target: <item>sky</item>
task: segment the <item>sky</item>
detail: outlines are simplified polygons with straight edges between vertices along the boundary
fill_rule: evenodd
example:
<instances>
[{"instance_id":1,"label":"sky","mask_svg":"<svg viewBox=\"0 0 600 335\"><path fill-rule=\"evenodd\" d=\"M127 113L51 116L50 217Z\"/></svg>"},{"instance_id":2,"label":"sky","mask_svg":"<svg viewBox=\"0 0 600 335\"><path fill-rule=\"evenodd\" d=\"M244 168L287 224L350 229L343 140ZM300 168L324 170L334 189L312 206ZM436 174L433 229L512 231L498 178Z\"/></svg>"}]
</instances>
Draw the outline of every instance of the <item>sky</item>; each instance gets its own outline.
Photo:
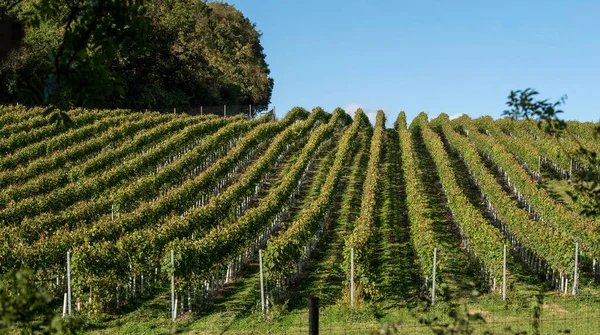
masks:
<instances>
[{"instance_id":1,"label":"sky","mask_svg":"<svg viewBox=\"0 0 600 335\"><path fill-rule=\"evenodd\" d=\"M586 121L600 121L600 0L552 1L422 1L282 0L228 0L256 25L263 35L261 39L274 82L271 102L280 117L296 105L310 110L319 105L329 112L339 106L352 114L361 106L373 119L377 109L384 109L390 127L400 111L405 111L409 122L422 110L432 118L440 114L501 117L510 91L531 87L540 92L539 98L555 101L566 94L568 98L564 107L563 119Z\"/></svg>"}]
</instances>

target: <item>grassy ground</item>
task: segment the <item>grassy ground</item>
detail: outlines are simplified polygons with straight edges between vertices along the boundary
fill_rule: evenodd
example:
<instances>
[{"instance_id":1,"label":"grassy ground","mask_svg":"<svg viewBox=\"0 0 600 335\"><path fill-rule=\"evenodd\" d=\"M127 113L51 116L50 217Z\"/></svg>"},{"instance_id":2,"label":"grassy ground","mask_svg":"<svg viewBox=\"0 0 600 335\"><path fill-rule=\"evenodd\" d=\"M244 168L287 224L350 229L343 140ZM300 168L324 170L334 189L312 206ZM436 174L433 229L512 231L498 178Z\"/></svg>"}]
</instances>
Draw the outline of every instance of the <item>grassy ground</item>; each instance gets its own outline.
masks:
<instances>
[{"instance_id":1,"label":"grassy ground","mask_svg":"<svg viewBox=\"0 0 600 335\"><path fill-rule=\"evenodd\" d=\"M90 334L163 334L174 333L207 334L306 334L308 327L308 316L306 308L292 308L286 311L279 310L272 312L267 321L263 319L258 307L259 300L258 283L253 276L237 281L227 289L228 293L203 307L204 310L186 314L175 322L170 321L167 310L168 302L168 292L164 292L153 299L145 302L133 311L108 322L92 321L87 329ZM420 312L418 308L411 309L404 307L383 308L381 304L367 304L354 309L341 305L327 305L320 309L320 329L322 334L369 334L391 323L402 323L398 326L400 334L434 334L429 328L419 323L419 319L426 317L439 317L441 322L451 322L448 313L451 306L442 302L425 312ZM595 290L583 289L578 297L559 297L552 293L545 293L540 308L539 328L541 334L557 334L562 330L568 329L573 334L600 334L600 303L597 295L592 295ZM484 295L470 302L468 307L471 312L481 314L487 323L472 323L477 335L491 329L495 334L514 334L505 330L509 327L514 331L527 331L527 334L534 334L533 321L534 306L531 301L524 301L517 297L509 299L505 304L497 295Z\"/></svg>"},{"instance_id":2,"label":"grassy ground","mask_svg":"<svg viewBox=\"0 0 600 335\"><path fill-rule=\"evenodd\" d=\"M451 211L447 205L447 200L442 188L435 164L426 147L420 132L416 130L413 134L413 143L417 166L425 188L425 195L428 200L428 214L434 223L438 252L438 270L441 275L442 282L446 283L451 290L461 297L469 296L470 292L475 288L480 291L487 290L479 275L479 267L464 251L461 244L458 229L452 219Z\"/></svg>"}]
</instances>

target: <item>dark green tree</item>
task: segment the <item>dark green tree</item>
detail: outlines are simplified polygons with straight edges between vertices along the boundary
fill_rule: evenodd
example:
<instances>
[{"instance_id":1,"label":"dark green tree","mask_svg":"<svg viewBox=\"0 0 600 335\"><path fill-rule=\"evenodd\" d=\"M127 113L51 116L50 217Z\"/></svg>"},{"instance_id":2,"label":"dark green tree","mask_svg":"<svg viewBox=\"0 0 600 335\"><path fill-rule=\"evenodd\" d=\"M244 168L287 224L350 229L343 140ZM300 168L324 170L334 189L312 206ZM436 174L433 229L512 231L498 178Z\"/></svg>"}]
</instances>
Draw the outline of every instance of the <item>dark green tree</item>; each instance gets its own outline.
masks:
<instances>
[{"instance_id":1,"label":"dark green tree","mask_svg":"<svg viewBox=\"0 0 600 335\"><path fill-rule=\"evenodd\" d=\"M265 110L270 100L273 83L256 27L234 7L223 3L208 3L192 0L96 0L0 0L3 23L22 28L24 34L11 45L0 65L0 102L58 106L64 110L74 107L103 108L163 108L223 104L252 104L259 110Z\"/></svg>"}]
</instances>

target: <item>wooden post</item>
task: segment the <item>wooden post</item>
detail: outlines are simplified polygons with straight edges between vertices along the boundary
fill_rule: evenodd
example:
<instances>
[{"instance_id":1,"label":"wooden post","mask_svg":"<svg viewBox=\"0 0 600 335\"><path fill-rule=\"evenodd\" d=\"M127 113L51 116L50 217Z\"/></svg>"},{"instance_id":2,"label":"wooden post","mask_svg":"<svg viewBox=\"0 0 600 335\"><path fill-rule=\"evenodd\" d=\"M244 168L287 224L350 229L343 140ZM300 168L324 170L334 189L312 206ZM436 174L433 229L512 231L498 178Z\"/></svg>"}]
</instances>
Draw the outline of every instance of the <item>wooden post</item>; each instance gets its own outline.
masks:
<instances>
[{"instance_id":1,"label":"wooden post","mask_svg":"<svg viewBox=\"0 0 600 335\"><path fill-rule=\"evenodd\" d=\"M435 299L436 281L436 273L437 253L437 248L434 248L433 267L432 289L432 305L436 304L435 303Z\"/></svg>"},{"instance_id":2,"label":"wooden post","mask_svg":"<svg viewBox=\"0 0 600 335\"><path fill-rule=\"evenodd\" d=\"M574 275L573 284L572 295L576 295L578 280L578 243L576 243L575 252L575 260Z\"/></svg>"},{"instance_id":3,"label":"wooden post","mask_svg":"<svg viewBox=\"0 0 600 335\"><path fill-rule=\"evenodd\" d=\"M264 289L264 284L263 267L262 250L259 250L259 260L260 280L260 287L261 309L264 315L265 308Z\"/></svg>"},{"instance_id":4,"label":"wooden post","mask_svg":"<svg viewBox=\"0 0 600 335\"><path fill-rule=\"evenodd\" d=\"M173 111L175 115L176 113L176 108L173 108Z\"/></svg>"},{"instance_id":5,"label":"wooden post","mask_svg":"<svg viewBox=\"0 0 600 335\"><path fill-rule=\"evenodd\" d=\"M227 109L225 104L224 106L224 117L228 116L227 115Z\"/></svg>"},{"instance_id":6,"label":"wooden post","mask_svg":"<svg viewBox=\"0 0 600 335\"><path fill-rule=\"evenodd\" d=\"M252 112L252 106L250 103L249 108L249 115L251 119L253 117Z\"/></svg>"},{"instance_id":7,"label":"wooden post","mask_svg":"<svg viewBox=\"0 0 600 335\"><path fill-rule=\"evenodd\" d=\"M68 306L68 315L72 315L71 300L72 302L71 291L71 271L70 256L70 252L67 252L67 278L68 298L68 302L67 300Z\"/></svg>"},{"instance_id":8,"label":"wooden post","mask_svg":"<svg viewBox=\"0 0 600 335\"><path fill-rule=\"evenodd\" d=\"M352 308L354 305L354 250L355 249L351 248L351 257L350 261L351 261L350 280L350 286L351 284L350 293L350 303Z\"/></svg>"},{"instance_id":9,"label":"wooden post","mask_svg":"<svg viewBox=\"0 0 600 335\"><path fill-rule=\"evenodd\" d=\"M502 294L502 298L504 302L506 299L506 263L507 251L506 244L504 244L503 251L503 275Z\"/></svg>"},{"instance_id":10,"label":"wooden post","mask_svg":"<svg viewBox=\"0 0 600 335\"><path fill-rule=\"evenodd\" d=\"M200 114L203 115L203 106L200 106Z\"/></svg>"},{"instance_id":11,"label":"wooden post","mask_svg":"<svg viewBox=\"0 0 600 335\"><path fill-rule=\"evenodd\" d=\"M318 297L309 297L308 303L309 331L309 335L319 335L319 301Z\"/></svg>"}]
</instances>

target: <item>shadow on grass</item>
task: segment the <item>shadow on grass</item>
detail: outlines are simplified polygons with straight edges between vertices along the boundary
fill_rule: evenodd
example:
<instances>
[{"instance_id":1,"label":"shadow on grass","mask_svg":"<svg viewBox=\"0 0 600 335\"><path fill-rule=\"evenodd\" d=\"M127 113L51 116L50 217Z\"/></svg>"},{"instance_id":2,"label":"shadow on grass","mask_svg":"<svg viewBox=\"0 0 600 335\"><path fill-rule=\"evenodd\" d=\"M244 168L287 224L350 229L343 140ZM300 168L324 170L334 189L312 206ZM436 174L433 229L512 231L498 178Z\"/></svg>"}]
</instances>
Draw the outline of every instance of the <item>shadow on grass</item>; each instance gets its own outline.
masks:
<instances>
[{"instance_id":1,"label":"shadow on grass","mask_svg":"<svg viewBox=\"0 0 600 335\"><path fill-rule=\"evenodd\" d=\"M420 129L415 127L412 131L413 146L416 156L417 166L424 185L425 194L428 204L428 210L427 214L434 222L434 229L438 251L439 270L442 274L442 281L446 283L454 296L469 297L472 289L487 290L479 274L480 270L476 263L471 260L462 248L458 231L447 204L448 202L442 187L435 163L425 145Z\"/></svg>"}]
</instances>

